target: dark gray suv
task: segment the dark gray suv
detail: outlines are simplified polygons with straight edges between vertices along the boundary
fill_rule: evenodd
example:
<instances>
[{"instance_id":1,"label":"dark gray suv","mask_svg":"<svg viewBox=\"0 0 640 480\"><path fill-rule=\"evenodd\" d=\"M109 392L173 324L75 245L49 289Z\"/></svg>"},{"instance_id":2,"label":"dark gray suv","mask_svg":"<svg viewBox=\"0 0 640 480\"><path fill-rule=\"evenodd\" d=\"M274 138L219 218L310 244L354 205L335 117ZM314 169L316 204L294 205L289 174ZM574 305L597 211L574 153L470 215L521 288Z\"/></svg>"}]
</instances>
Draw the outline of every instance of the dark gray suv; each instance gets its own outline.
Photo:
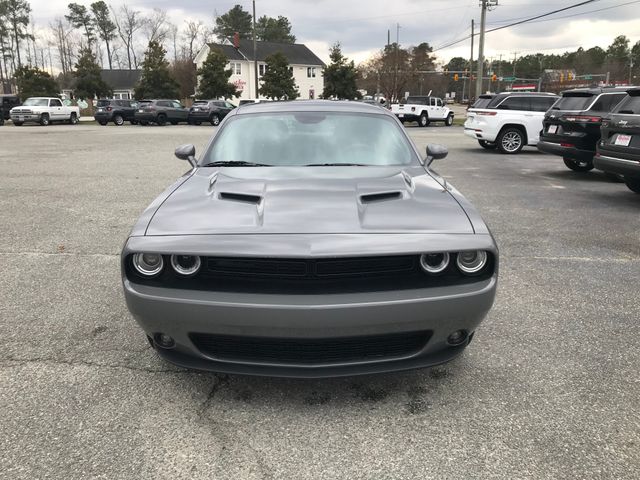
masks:
<instances>
[{"instance_id":1,"label":"dark gray suv","mask_svg":"<svg viewBox=\"0 0 640 480\"><path fill-rule=\"evenodd\" d=\"M155 99L153 100L143 100L139 102L138 108L135 113L134 118L142 125L147 125L151 123L155 123L161 126L166 125L167 122L176 125L181 122L188 122L189 110L176 100Z\"/></svg>"},{"instance_id":2,"label":"dark gray suv","mask_svg":"<svg viewBox=\"0 0 640 480\"><path fill-rule=\"evenodd\" d=\"M199 125L204 122L210 122L212 126L217 126L224 117L232 110L237 107L226 100L196 100L189 111L188 123L191 124Z\"/></svg>"}]
</instances>

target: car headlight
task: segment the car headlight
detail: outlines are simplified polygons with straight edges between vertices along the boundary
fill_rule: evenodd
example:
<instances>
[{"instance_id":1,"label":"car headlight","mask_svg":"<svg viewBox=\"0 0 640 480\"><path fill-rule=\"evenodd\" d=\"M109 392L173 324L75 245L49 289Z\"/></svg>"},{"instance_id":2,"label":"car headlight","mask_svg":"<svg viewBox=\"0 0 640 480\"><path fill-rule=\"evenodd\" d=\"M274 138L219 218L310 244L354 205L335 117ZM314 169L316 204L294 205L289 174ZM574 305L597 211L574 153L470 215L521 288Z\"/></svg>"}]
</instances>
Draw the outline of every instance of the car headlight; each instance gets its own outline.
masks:
<instances>
[{"instance_id":1,"label":"car headlight","mask_svg":"<svg viewBox=\"0 0 640 480\"><path fill-rule=\"evenodd\" d=\"M465 274L474 274L479 272L487 263L487 252L480 250L476 251L458 252L456 263L461 272Z\"/></svg>"},{"instance_id":2,"label":"car headlight","mask_svg":"<svg viewBox=\"0 0 640 480\"><path fill-rule=\"evenodd\" d=\"M439 253L432 253L422 254L420 257L420 264L423 270L428 273L433 274L437 274L442 272L448 267L450 259L449 253L445 252Z\"/></svg>"},{"instance_id":3,"label":"car headlight","mask_svg":"<svg viewBox=\"0 0 640 480\"><path fill-rule=\"evenodd\" d=\"M191 276L196 274L199 270L201 265L201 261L199 256L187 255L171 255L171 264L175 272L183 276Z\"/></svg>"},{"instance_id":4,"label":"car headlight","mask_svg":"<svg viewBox=\"0 0 640 480\"><path fill-rule=\"evenodd\" d=\"M137 272L146 277L152 277L158 275L162 271L164 264L162 255L155 253L136 253L133 257L133 265Z\"/></svg>"}]
</instances>

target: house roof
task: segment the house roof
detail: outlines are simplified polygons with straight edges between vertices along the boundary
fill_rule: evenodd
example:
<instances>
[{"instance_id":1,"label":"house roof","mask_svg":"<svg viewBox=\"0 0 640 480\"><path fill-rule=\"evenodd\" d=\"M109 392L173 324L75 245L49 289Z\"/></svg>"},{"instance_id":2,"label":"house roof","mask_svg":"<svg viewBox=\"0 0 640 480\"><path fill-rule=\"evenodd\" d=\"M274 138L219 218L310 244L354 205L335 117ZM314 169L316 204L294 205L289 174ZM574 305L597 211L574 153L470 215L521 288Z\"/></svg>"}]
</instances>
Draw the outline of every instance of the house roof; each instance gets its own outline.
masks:
<instances>
[{"instance_id":1,"label":"house roof","mask_svg":"<svg viewBox=\"0 0 640 480\"><path fill-rule=\"evenodd\" d=\"M101 70L101 78L114 90L128 90L133 89L136 84L140 79L141 75L141 70L115 69L109 70Z\"/></svg>"},{"instance_id":2,"label":"house roof","mask_svg":"<svg viewBox=\"0 0 640 480\"><path fill-rule=\"evenodd\" d=\"M325 66L324 62L313 53L306 45L258 41L256 44L256 53L257 61L265 61L267 57L275 53L280 52L286 57L290 64ZM233 46L232 42L221 44L209 44L209 48L220 48L229 60L254 60L253 51L253 41L249 39L241 39L239 42L239 48L237 49Z\"/></svg>"}]
</instances>

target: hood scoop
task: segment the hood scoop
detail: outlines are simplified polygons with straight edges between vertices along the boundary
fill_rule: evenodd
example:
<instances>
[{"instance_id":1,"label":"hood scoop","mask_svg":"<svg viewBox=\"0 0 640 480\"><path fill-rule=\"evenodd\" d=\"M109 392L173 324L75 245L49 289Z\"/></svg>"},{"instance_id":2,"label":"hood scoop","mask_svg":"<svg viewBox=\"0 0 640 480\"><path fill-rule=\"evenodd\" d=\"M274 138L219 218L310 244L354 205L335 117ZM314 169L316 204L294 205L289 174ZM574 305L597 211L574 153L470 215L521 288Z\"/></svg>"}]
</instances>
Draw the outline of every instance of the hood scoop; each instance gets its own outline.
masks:
<instances>
[{"instance_id":1,"label":"hood scoop","mask_svg":"<svg viewBox=\"0 0 640 480\"><path fill-rule=\"evenodd\" d=\"M401 191L393 191L389 192L382 192L378 193L366 194L360 196L360 200L363 204L367 204L377 202L401 199L403 196Z\"/></svg>"},{"instance_id":2,"label":"hood scoop","mask_svg":"<svg viewBox=\"0 0 640 480\"><path fill-rule=\"evenodd\" d=\"M218 196L220 200L225 200L246 203L257 205L262 201L262 197L258 195L254 195L241 193L229 192L220 192Z\"/></svg>"}]
</instances>

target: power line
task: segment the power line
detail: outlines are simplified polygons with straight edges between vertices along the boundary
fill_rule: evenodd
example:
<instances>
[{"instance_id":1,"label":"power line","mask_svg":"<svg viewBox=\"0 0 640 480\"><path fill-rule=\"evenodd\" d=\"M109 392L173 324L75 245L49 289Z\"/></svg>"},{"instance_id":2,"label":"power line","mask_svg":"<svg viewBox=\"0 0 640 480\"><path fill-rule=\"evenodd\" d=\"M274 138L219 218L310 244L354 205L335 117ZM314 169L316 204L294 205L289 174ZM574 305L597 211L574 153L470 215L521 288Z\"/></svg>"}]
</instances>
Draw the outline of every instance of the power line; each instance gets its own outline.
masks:
<instances>
[{"instance_id":1,"label":"power line","mask_svg":"<svg viewBox=\"0 0 640 480\"><path fill-rule=\"evenodd\" d=\"M558 13L571 9L586 5L601 0L585 0L585 1L538 15L505 25L485 31L488 33L533 21ZM472 36L468 35L468 36L440 46L432 50L432 52L438 51L468 40ZM640 0L635 0L635 1L611 7L606 7L610 9L619 7L633 3L639 3ZM587 11L582 13L588 13Z\"/></svg>"}]
</instances>

